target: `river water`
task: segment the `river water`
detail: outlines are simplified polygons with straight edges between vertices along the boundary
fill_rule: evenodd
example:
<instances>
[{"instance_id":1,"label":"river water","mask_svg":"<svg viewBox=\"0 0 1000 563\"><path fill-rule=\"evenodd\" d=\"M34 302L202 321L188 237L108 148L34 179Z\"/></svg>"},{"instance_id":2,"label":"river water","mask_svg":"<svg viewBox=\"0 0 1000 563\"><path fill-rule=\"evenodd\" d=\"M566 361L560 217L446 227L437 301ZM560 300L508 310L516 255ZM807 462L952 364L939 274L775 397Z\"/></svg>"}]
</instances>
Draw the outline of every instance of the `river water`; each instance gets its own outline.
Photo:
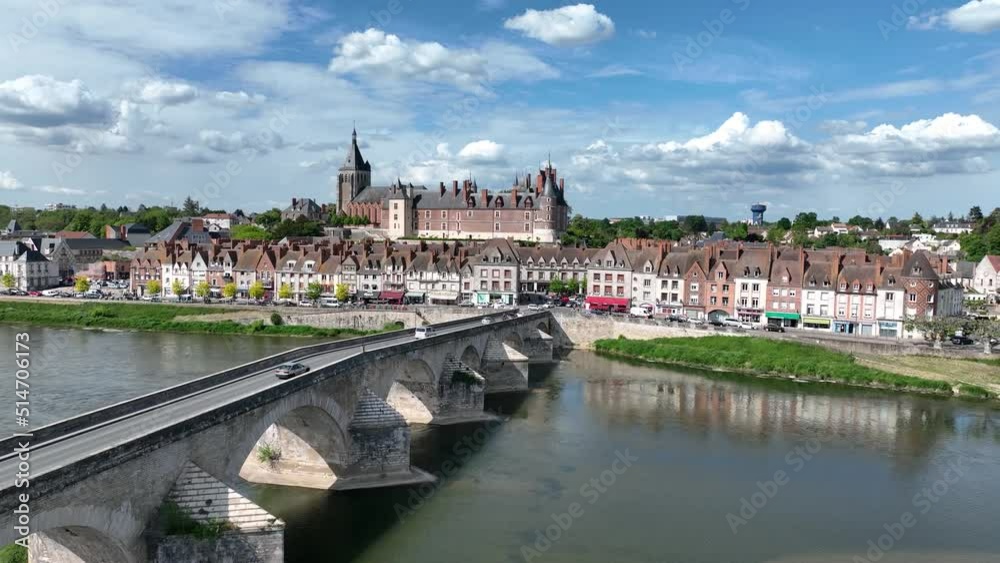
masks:
<instances>
[{"instance_id":1,"label":"river water","mask_svg":"<svg viewBox=\"0 0 1000 563\"><path fill-rule=\"evenodd\" d=\"M999 561L1000 551L1000 410L986 404L666 370L575 352L558 365L532 370L532 392L488 402L488 408L502 414L502 423L442 428L415 427L411 454L415 465L444 477L434 486L335 493L254 485L246 489L254 500L286 521L286 561L293 563L336 562L380 563L653 562ZM49 342L59 342L52 361L36 370L32 398L40 414L66 416L163 387L246 360L298 345L303 341L243 337L221 345L216 337L67 331L34 328L32 332L43 352ZM0 339L13 343L13 329L0 326Z\"/></svg>"}]
</instances>

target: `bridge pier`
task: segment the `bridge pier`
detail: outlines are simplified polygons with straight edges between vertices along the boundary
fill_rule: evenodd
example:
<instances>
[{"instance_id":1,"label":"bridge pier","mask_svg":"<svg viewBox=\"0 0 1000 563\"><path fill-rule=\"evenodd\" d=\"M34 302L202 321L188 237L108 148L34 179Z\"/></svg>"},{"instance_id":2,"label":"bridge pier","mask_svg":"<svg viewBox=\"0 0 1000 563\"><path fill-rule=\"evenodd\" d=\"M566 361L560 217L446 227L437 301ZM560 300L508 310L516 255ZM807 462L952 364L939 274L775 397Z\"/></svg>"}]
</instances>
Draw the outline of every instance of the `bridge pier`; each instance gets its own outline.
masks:
<instances>
[{"instance_id":1,"label":"bridge pier","mask_svg":"<svg viewBox=\"0 0 1000 563\"><path fill-rule=\"evenodd\" d=\"M552 336L538 328L537 335L526 337L523 341L523 345L520 351L529 358L529 364L550 363L554 361L554 340Z\"/></svg>"},{"instance_id":2,"label":"bridge pier","mask_svg":"<svg viewBox=\"0 0 1000 563\"><path fill-rule=\"evenodd\" d=\"M510 345L492 339L487 346L483 356L481 373L486 380L486 394L492 394L527 391L529 387L529 358Z\"/></svg>"},{"instance_id":3,"label":"bridge pier","mask_svg":"<svg viewBox=\"0 0 1000 563\"><path fill-rule=\"evenodd\" d=\"M63 527L35 533L29 538L28 561L32 563L142 563L146 561L144 550L139 546L129 549L101 535L95 529L83 527Z\"/></svg>"}]
</instances>

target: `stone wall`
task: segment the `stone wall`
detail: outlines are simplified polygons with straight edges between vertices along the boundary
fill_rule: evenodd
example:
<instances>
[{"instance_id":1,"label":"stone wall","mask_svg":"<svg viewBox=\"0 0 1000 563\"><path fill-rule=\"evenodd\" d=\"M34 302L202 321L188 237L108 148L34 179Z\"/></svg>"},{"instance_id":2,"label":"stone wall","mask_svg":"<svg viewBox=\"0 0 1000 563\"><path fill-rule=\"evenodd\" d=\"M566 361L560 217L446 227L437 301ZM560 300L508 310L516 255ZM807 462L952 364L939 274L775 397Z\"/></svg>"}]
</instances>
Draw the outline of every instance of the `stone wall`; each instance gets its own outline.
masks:
<instances>
[{"instance_id":1,"label":"stone wall","mask_svg":"<svg viewBox=\"0 0 1000 563\"><path fill-rule=\"evenodd\" d=\"M284 563L284 530L271 530L252 533L228 533L214 539L199 540L188 536L168 536L159 541L155 549L154 563Z\"/></svg>"},{"instance_id":2,"label":"stone wall","mask_svg":"<svg viewBox=\"0 0 1000 563\"><path fill-rule=\"evenodd\" d=\"M683 337L702 337L716 335L738 335L738 333L724 332L694 328L689 325L675 324L661 324L657 321L647 321L619 317L587 315L575 310L565 309L552 309L555 322L552 335L555 347L563 349L576 348L591 349L597 340L615 338L622 336L632 339L672 338Z\"/></svg>"}]
</instances>

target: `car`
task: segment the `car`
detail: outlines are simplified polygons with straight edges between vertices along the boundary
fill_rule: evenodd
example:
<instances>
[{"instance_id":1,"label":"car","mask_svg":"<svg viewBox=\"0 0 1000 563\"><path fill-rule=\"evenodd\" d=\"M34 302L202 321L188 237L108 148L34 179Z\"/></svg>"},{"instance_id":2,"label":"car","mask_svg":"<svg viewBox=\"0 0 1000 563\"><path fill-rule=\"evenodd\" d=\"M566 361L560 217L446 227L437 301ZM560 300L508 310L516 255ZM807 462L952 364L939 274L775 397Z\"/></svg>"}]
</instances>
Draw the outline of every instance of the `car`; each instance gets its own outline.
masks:
<instances>
[{"instance_id":1,"label":"car","mask_svg":"<svg viewBox=\"0 0 1000 563\"><path fill-rule=\"evenodd\" d=\"M770 324L764 325L764 330L768 332L784 333L786 329L780 325Z\"/></svg>"},{"instance_id":2,"label":"car","mask_svg":"<svg viewBox=\"0 0 1000 563\"><path fill-rule=\"evenodd\" d=\"M280 379L287 379L304 374L310 371L311 367L298 363L288 363L278 366L276 369L276 376Z\"/></svg>"},{"instance_id":3,"label":"car","mask_svg":"<svg viewBox=\"0 0 1000 563\"><path fill-rule=\"evenodd\" d=\"M417 327L413 336L417 339L425 339L429 337L434 335L435 330L431 327Z\"/></svg>"},{"instance_id":4,"label":"car","mask_svg":"<svg viewBox=\"0 0 1000 563\"><path fill-rule=\"evenodd\" d=\"M651 312L647 308L641 307L632 307L630 310L630 315L634 317L641 318L649 318L652 316Z\"/></svg>"},{"instance_id":5,"label":"car","mask_svg":"<svg viewBox=\"0 0 1000 563\"><path fill-rule=\"evenodd\" d=\"M969 345L973 344L975 342L970 338L963 335L954 335L951 339L952 344L960 346Z\"/></svg>"},{"instance_id":6,"label":"car","mask_svg":"<svg viewBox=\"0 0 1000 563\"><path fill-rule=\"evenodd\" d=\"M38 297L42 295L41 294L39 291L29 291L28 294L28 296L34 297Z\"/></svg>"},{"instance_id":7,"label":"car","mask_svg":"<svg viewBox=\"0 0 1000 563\"><path fill-rule=\"evenodd\" d=\"M490 325L492 322L491 318L485 317L483 319L482 317L481 324L484 325Z\"/></svg>"}]
</instances>

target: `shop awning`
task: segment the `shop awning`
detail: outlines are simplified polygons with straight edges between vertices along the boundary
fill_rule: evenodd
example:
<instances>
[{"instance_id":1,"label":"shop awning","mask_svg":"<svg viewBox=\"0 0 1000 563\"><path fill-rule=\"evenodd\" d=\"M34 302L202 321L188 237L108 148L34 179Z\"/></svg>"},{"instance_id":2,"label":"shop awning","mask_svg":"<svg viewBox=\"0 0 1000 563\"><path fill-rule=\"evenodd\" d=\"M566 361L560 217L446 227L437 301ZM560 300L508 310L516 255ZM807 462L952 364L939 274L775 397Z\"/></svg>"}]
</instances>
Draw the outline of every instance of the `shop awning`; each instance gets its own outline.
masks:
<instances>
[{"instance_id":1,"label":"shop awning","mask_svg":"<svg viewBox=\"0 0 1000 563\"><path fill-rule=\"evenodd\" d=\"M429 298L436 301L454 301L458 300L460 296L458 292L436 291L429 293Z\"/></svg>"},{"instance_id":2,"label":"shop awning","mask_svg":"<svg viewBox=\"0 0 1000 563\"><path fill-rule=\"evenodd\" d=\"M790 320L801 320L801 315L795 313L769 312L766 313L767 318L779 319Z\"/></svg>"},{"instance_id":3,"label":"shop awning","mask_svg":"<svg viewBox=\"0 0 1000 563\"><path fill-rule=\"evenodd\" d=\"M627 308L630 304L630 300L626 298L620 298L602 297L590 296L592 297L587 297L586 302L593 307L600 307L605 308L609 307L618 308Z\"/></svg>"},{"instance_id":4,"label":"shop awning","mask_svg":"<svg viewBox=\"0 0 1000 563\"><path fill-rule=\"evenodd\" d=\"M409 291L404 295L409 299L424 299L426 295L426 292L418 291Z\"/></svg>"},{"instance_id":5,"label":"shop awning","mask_svg":"<svg viewBox=\"0 0 1000 563\"><path fill-rule=\"evenodd\" d=\"M830 319L811 317L803 317L802 321L805 324L815 325L822 326L832 326L832 320Z\"/></svg>"},{"instance_id":6,"label":"shop awning","mask_svg":"<svg viewBox=\"0 0 1000 563\"><path fill-rule=\"evenodd\" d=\"M404 298L404 293L399 291L382 291L379 295L379 300L392 301L400 301Z\"/></svg>"}]
</instances>

